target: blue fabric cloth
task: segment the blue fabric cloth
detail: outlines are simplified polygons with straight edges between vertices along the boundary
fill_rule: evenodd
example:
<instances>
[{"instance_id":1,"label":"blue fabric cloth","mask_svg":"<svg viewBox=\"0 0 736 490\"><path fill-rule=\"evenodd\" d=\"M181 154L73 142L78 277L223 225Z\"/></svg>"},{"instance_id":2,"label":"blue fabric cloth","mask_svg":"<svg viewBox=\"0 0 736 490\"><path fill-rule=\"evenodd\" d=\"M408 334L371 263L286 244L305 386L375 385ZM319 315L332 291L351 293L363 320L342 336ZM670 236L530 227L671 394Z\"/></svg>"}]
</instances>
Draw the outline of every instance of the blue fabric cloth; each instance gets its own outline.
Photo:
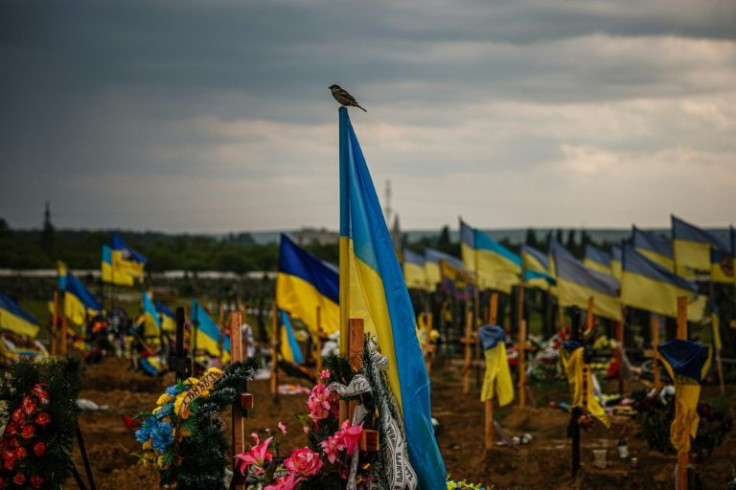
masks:
<instances>
[{"instance_id":1,"label":"blue fabric cloth","mask_svg":"<svg viewBox=\"0 0 736 490\"><path fill-rule=\"evenodd\" d=\"M702 384L703 376L702 369L708 360L710 355L708 346L692 341L679 339L675 339L658 346L658 351L664 362L668 364L675 375L683 376L691 379Z\"/></svg>"},{"instance_id":2,"label":"blue fabric cloth","mask_svg":"<svg viewBox=\"0 0 736 490\"><path fill-rule=\"evenodd\" d=\"M479 328L479 335L482 346L484 350L492 349L500 342L505 342L505 331L499 326L485 325Z\"/></svg>"}]
</instances>

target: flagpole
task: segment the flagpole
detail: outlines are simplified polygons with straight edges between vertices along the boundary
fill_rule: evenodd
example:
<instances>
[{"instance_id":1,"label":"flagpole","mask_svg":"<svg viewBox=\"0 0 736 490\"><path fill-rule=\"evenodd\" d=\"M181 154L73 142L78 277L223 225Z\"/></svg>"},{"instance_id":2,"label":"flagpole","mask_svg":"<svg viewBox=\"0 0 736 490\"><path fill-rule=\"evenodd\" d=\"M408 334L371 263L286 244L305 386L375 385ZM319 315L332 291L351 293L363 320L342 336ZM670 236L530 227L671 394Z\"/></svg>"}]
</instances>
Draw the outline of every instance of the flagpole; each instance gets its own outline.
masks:
<instances>
[{"instance_id":1,"label":"flagpole","mask_svg":"<svg viewBox=\"0 0 736 490\"><path fill-rule=\"evenodd\" d=\"M339 349L342 356L348 355L349 333L349 317L350 307L349 302L350 278L349 255L349 229L350 219L349 214L350 210L349 201L349 151L348 130L349 120L347 107L340 107L339 112L339 177L340 199L340 228L339 251L339 266L340 270L339 279L340 325Z\"/></svg>"}]
</instances>

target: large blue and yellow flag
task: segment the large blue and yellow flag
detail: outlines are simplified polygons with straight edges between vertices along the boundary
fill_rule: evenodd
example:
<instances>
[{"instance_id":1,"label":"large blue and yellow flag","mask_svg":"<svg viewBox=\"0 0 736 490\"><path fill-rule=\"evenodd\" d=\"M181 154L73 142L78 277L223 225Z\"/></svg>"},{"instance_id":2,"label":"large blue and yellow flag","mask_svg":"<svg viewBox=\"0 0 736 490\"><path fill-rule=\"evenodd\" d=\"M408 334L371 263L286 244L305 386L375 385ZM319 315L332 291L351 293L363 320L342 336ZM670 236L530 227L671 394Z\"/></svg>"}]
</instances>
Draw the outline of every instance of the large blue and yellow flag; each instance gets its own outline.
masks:
<instances>
[{"instance_id":1,"label":"large blue and yellow flag","mask_svg":"<svg viewBox=\"0 0 736 490\"><path fill-rule=\"evenodd\" d=\"M475 275L478 286L483 289L487 288L507 293L511 292L512 286L520 282L521 270L521 258L483 232L468 225L460 219L460 228L461 248L464 266L468 272Z\"/></svg>"},{"instance_id":2,"label":"large blue and yellow flag","mask_svg":"<svg viewBox=\"0 0 736 490\"><path fill-rule=\"evenodd\" d=\"M710 272L712 280L721 281L718 272L713 270L713 265L720 266L721 254L730 255L730 248L715 235L674 216L671 217L672 225L673 250L676 273L687 278L693 278L696 272ZM724 282L733 282L733 259L727 261L731 268L730 279ZM710 252L719 251L715 256Z\"/></svg>"},{"instance_id":3,"label":"large blue and yellow flag","mask_svg":"<svg viewBox=\"0 0 736 490\"><path fill-rule=\"evenodd\" d=\"M651 261L656 263L668 270L674 272L674 258L672 244L670 240L660 235L642 230L634 226L632 232L632 242L636 251Z\"/></svg>"},{"instance_id":4,"label":"large blue and yellow flag","mask_svg":"<svg viewBox=\"0 0 736 490\"><path fill-rule=\"evenodd\" d=\"M676 395L675 400L675 414L670 431L670 441L678 452L688 452L690 448L690 438L696 436L699 422L697 409L701 388L701 384L710 367L712 356L712 352L708 347L693 341L677 339L658 345L656 353L664 365L675 384Z\"/></svg>"},{"instance_id":5,"label":"large blue and yellow flag","mask_svg":"<svg viewBox=\"0 0 736 490\"><path fill-rule=\"evenodd\" d=\"M463 268L459 268L448 261L440 260L439 266L441 279L440 288L447 294L454 297L459 300L466 301L472 299L475 295L475 286L474 282Z\"/></svg>"},{"instance_id":6,"label":"large blue and yellow flag","mask_svg":"<svg viewBox=\"0 0 736 490\"><path fill-rule=\"evenodd\" d=\"M621 299L623 304L669 317L677 317L677 298L681 296L687 297L689 302L688 317L689 321L698 321L702 319L707 302L707 298L697 294L697 285L678 276L673 272L650 260L636 250L633 245L625 244L623 248L623 272L621 288Z\"/></svg>"},{"instance_id":7,"label":"large blue and yellow flag","mask_svg":"<svg viewBox=\"0 0 736 490\"><path fill-rule=\"evenodd\" d=\"M121 283L116 281L143 281L144 277L144 269L147 259L135 250L127 245L117 233L113 232L111 236L111 255L110 266L108 269L105 264L105 250L103 246L103 257L102 280L107 282ZM130 279L119 279L118 276L125 278L126 276ZM106 276L106 269L108 274Z\"/></svg>"},{"instance_id":8,"label":"large blue and yellow flag","mask_svg":"<svg viewBox=\"0 0 736 490\"><path fill-rule=\"evenodd\" d=\"M114 266L113 255L113 251L110 246L102 244L101 271L101 278L103 282L117 285L128 286L133 286L135 281L134 277L130 275L127 271Z\"/></svg>"},{"instance_id":9,"label":"large blue and yellow flag","mask_svg":"<svg viewBox=\"0 0 736 490\"><path fill-rule=\"evenodd\" d=\"M340 110L340 209L341 271L342 285L349 284L341 298L343 312L341 334L341 350L345 352L348 335L346 317L364 319L366 331L376 334L381 353L389 359L387 375L390 387L397 401L404 426L411 464L418 477L419 488L433 490L446 489L446 472L443 460L435 439L431 420L430 387L422 350L416 332L416 320L410 299L368 168L349 119L347 109L343 106Z\"/></svg>"},{"instance_id":10,"label":"large blue and yellow flag","mask_svg":"<svg viewBox=\"0 0 736 490\"><path fill-rule=\"evenodd\" d=\"M403 271L406 284L409 289L429 290L430 288L425 266L425 259L423 256L408 249L403 249Z\"/></svg>"},{"instance_id":11,"label":"large blue and yellow flag","mask_svg":"<svg viewBox=\"0 0 736 490\"><path fill-rule=\"evenodd\" d=\"M280 319L282 326L280 340L280 352L283 360L293 364L303 364L303 356L299 345L296 339L289 315L286 311L280 309Z\"/></svg>"},{"instance_id":12,"label":"large blue and yellow flag","mask_svg":"<svg viewBox=\"0 0 736 490\"><path fill-rule=\"evenodd\" d=\"M12 298L0 292L0 328L8 330L17 334L27 336L33 338L37 336L39 329L38 323L35 317L26 311Z\"/></svg>"},{"instance_id":13,"label":"large blue and yellow flag","mask_svg":"<svg viewBox=\"0 0 736 490\"><path fill-rule=\"evenodd\" d=\"M197 327L196 344L197 351L205 351L211 356L220 356L220 344L222 344L223 354L223 362L229 361L230 345L230 338L226 335L222 335L216 323L210 317L206 310L200 306L196 300L192 297L190 313L192 323Z\"/></svg>"},{"instance_id":14,"label":"large blue and yellow flag","mask_svg":"<svg viewBox=\"0 0 736 490\"><path fill-rule=\"evenodd\" d=\"M75 275L69 271L67 265L60 261L57 264L58 273L57 280L57 289L64 293L64 302L63 306L65 315L74 325L84 325L88 316L93 316L103 311L102 305Z\"/></svg>"},{"instance_id":15,"label":"large blue and yellow flag","mask_svg":"<svg viewBox=\"0 0 736 490\"><path fill-rule=\"evenodd\" d=\"M162 322L161 326L164 331L176 332L176 318L174 313L161 301L156 301L155 304L156 310L159 312Z\"/></svg>"},{"instance_id":16,"label":"large blue and yellow flag","mask_svg":"<svg viewBox=\"0 0 736 490\"><path fill-rule=\"evenodd\" d=\"M162 328L160 315L153 302L149 293L144 291L142 294L143 311L145 320L144 325L144 337L158 336L161 326Z\"/></svg>"},{"instance_id":17,"label":"large blue and yellow flag","mask_svg":"<svg viewBox=\"0 0 736 490\"><path fill-rule=\"evenodd\" d=\"M312 335L331 335L339 329L339 275L336 270L298 246L288 237L282 234L280 240L279 263L276 288L276 302L279 309L286 311L294 317L300 319L308 328ZM320 325L317 324L317 310L318 306L320 310Z\"/></svg>"},{"instance_id":18,"label":"large blue and yellow flag","mask_svg":"<svg viewBox=\"0 0 736 490\"><path fill-rule=\"evenodd\" d=\"M522 266L524 274L524 284L529 287L536 287L544 290L548 290L550 286L555 284L556 280L550 270L548 257L540 251L528 245L521 245L521 252Z\"/></svg>"},{"instance_id":19,"label":"large blue and yellow flag","mask_svg":"<svg viewBox=\"0 0 736 490\"><path fill-rule=\"evenodd\" d=\"M612 274L617 280L621 281L622 275L622 250L621 246L617 245L611 245L611 268Z\"/></svg>"},{"instance_id":20,"label":"large blue and yellow flag","mask_svg":"<svg viewBox=\"0 0 736 490\"><path fill-rule=\"evenodd\" d=\"M440 261L444 261L458 268L463 268L463 262L458 258L443 252L428 248L425 248L425 269L430 290L435 290L441 282Z\"/></svg>"},{"instance_id":21,"label":"large blue and yellow flag","mask_svg":"<svg viewBox=\"0 0 736 490\"><path fill-rule=\"evenodd\" d=\"M618 321L621 317L621 304L619 298L619 282L612 276L587 268L553 239L550 244L550 261L556 276L557 283L553 291L557 296L561 306L565 307L573 305L587 309L589 297L594 297L594 314Z\"/></svg>"},{"instance_id":22,"label":"large blue and yellow flag","mask_svg":"<svg viewBox=\"0 0 736 490\"><path fill-rule=\"evenodd\" d=\"M609 275L614 275L611 266L611 260L612 258L610 253L600 249L588 243L585 247L583 264L587 267L598 272Z\"/></svg>"}]
</instances>

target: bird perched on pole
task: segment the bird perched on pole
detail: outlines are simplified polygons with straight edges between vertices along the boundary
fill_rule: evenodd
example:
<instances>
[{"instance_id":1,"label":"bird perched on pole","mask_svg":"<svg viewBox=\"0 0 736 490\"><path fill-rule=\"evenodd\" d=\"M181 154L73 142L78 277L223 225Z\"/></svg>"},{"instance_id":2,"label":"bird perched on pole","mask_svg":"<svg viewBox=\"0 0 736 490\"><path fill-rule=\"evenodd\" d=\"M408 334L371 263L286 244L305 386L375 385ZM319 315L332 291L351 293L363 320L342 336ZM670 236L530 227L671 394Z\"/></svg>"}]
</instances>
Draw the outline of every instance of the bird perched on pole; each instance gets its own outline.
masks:
<instances>
[{"instance_id":1,"label":"bird perched on pole","mask_svg":"<svg viewBox=\"0 0 736 490\"><path fill-rule=\"evenodd\" d=\"M360 106L352 95L349 94L346 90L342 89L339 85L334 84L329 87L335 100L343 106L352 106L357 107L366 112L368 111Z\"/></svg>"}]
</instances>

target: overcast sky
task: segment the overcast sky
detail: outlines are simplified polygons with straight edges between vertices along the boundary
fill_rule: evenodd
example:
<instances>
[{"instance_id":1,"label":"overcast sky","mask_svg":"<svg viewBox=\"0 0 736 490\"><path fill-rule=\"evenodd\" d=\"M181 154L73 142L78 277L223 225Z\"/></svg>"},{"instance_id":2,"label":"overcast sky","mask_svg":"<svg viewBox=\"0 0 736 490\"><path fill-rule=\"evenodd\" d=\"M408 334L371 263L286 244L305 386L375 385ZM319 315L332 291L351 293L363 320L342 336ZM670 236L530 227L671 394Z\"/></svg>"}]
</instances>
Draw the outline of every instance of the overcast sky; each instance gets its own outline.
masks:
<instances>
[{"instance_id":1,"label":"overcast sky","mask_svg":"<svg viewBox=\"0 0 736 490\"><path fill-rule=\"evenodd\" d=\"M338 226L337 104L326 87L335 82L350 91L369 112L351 110L351 117L382 200L387 179L392 180L393 204L405 229L456 227L458 214L477 227L579 226L594 227L668 226L671 212L703 226L724 226L736 221L736 4L731 0L552 0L294 1L70 0L58 1L4 0L0 8L0 214L14 228L40 227L44 202L50 200L55 224L60 227L209 232Z\"/></svg>"}]
</instances>

